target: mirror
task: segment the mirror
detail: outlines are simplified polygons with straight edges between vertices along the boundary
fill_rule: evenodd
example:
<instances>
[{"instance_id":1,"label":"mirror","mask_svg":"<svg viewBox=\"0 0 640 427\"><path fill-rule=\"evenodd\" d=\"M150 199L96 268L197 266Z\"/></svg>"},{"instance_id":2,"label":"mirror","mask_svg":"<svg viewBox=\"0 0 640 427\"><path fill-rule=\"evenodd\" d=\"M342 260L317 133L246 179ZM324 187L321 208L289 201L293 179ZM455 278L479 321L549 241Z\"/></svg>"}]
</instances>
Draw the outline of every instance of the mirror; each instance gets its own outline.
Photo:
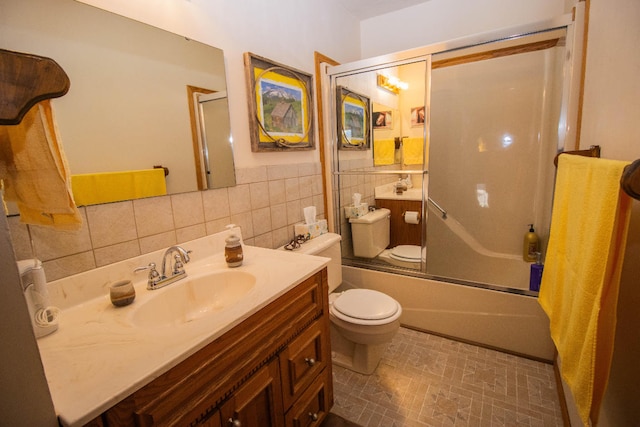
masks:
<instances>
[{"instance_id":1,"label":"mirror","mask_svg":"<svg viewBox=\"0 0 640 427\"><path fill-rule=\"evenodd\" d=\"M167 168L166 187L169 194L209 188L205 180L203 185L198 184L197 165L204 164L203 153L208 151L210 182L223 186L235 185L235 181L227 101L224 56L221 50L73 0L32 0L5 4L0 19L0 39L6 49L37 54L51 58L58 62L70 77L71 87L67 95L54 101L57 125L72 174L92 174L105 172L146 170L158 165ZM197 149L194 136L203 125L194 127L189 113L194 99L188 87L206 88L206 93L225 93L216 103L215 118L206 118L206 135L202 133L201 137L209 136L205 149ZM213 144L214 134L223 135ZM219 152L225 152L224 159L217 157ZM208 106L201 111L208 116Z\"/></svg>"},{"instance_id":2,"label":"mirror","mask_svg":"<svg viewBox=\"0 0 640 427\"><path fill-rule=\"evenodd\" d=\"M411 146L422 146L424 137L425 76L426 68L424 60L396 65L392 65L370 71L362 71L336 78L336 115L338 143L339 151L337 155L340 171L373 166L380 170L384 169L407 170L422 169L422 150L412 150ZM349 135L361 135L355 133L353 124L358 122L346 114L347 110L345 105L356 105L351 109L357 112L357 106L370 105L369 128L369 134L362 132L366 139L349 138ZM393 91L380 83L380 76L391 77L402 86ZM421 120L420 110L423 114ZM361 107L366 112L367 108Z\"/></svg>"}]
</instances>

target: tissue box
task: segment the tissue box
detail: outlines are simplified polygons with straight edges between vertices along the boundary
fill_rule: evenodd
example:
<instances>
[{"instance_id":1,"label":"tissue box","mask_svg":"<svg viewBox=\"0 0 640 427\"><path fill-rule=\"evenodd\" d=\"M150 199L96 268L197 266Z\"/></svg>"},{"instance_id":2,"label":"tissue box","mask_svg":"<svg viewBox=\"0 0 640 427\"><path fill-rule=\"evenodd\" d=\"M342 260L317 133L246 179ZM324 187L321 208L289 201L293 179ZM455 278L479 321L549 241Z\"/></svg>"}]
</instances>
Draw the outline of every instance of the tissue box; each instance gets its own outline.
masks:
<instances>
[{"instance_id":1,"label":"tissue box","mask_svg":"<svg viewBox=\"0 0 640 427\"><path fill-rule=\"evenodd\" d=\"M294 224L294 230L295 236L302 235L307 239L311 239L319 236L328 232L327 219L323 219L311 224Z\"/></svg>"},{"instance_id":2,"label":"tissue box","mask_svg":"<svg viewBox=\"0 0 640 427\"><path fill-rule=\"evenodd\" d=\"M345 212L345 216L347 219L360 217L366 215L368 212L368 204L366 203L362 203L358 206L347 206L344 208Z\"/></svg>"}]
</instances>

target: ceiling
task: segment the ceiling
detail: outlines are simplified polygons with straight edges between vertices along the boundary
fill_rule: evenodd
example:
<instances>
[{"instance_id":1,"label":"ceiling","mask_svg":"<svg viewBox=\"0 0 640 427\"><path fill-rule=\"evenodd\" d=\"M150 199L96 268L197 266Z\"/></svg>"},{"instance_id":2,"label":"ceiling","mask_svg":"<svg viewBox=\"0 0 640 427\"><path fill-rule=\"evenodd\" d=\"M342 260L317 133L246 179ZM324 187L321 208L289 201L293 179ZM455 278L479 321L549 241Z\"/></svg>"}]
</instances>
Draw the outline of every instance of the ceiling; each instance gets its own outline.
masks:
<instances>
[{"instance_id":1,"label":"ceiling","mask_svg":"<svg viewBox=\"0 0 640 427\"><path fill-rule=\"evenodd\" d=\"M392 12L429 1L430 0L341 0L341 5L355 16L362 20Z\"/></svg>"}]
</instances>

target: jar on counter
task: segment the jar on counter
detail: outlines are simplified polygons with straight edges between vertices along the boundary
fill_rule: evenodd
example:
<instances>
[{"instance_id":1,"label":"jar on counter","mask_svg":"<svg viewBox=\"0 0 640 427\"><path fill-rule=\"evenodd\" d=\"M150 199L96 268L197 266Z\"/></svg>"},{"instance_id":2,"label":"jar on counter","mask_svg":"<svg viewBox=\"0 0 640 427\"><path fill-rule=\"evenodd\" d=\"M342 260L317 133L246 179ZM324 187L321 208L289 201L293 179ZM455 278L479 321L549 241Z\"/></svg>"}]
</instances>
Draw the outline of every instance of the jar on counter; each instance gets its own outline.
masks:
<instances>
[{"instance_id":1,"label":"jar on counter","mask_svg":"<svg viewBox=\"0 0 640 427\"><path fill-rule=\"evenodd\" d=\"M243 251L241 243L239 237L233 234L225 239L225 259L229 267L237 267L242 265L243 259Z\"/></svg>"}]
</instances>

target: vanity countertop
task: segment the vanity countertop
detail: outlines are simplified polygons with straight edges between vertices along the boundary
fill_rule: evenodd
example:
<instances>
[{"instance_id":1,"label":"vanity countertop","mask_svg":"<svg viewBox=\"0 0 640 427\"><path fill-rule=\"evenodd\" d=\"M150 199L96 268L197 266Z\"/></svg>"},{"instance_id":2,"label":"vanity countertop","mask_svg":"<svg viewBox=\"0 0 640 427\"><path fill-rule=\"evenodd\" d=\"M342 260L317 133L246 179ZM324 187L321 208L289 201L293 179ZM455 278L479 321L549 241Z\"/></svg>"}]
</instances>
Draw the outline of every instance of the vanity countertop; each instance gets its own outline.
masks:
<instances>
[{"instance_id":1,"label":"vanity countertop","mask_svg":"<svg viewBox=\"0 0 640 427\"><path fill-rule=\"evenodd\" d=\"M251 273L257 278L255 286L242 300L212 315L176 326L144 327L134 325L132 321L136 308L159 293L181 285L179 281L164 288L152 291L146 290L146 274L135 277L136 298L132 305L117 308L113 306L103 285L101 295L65 308L61 311L58 331L38 340L41 356L55 408L63 425L68 426L83 425L190 356L307 278L318 272L328 263L329 259L282 251L244 246L244 265L231 270ZM201 256L185 266L187 274L199 274L203 272L228 269L221 251L208 256ZM74 278L76 288L82 280ZM190 250L187 242L183 247ZM60 293L70 292L63 289Z\"/></svg>"},{"instance_id":2,"label":"vanity countertop","mask_svg":"<svg viewBox=\"0 0 640 427\"><path fill-rule=\"evenodd\" d=\"M422 187L415 187L405 190L400 194L396 193L394 184L388 184L380 186L374 188L374 199L398 200L421 201L422 199Z\"/></svg>"}]
</instances>

